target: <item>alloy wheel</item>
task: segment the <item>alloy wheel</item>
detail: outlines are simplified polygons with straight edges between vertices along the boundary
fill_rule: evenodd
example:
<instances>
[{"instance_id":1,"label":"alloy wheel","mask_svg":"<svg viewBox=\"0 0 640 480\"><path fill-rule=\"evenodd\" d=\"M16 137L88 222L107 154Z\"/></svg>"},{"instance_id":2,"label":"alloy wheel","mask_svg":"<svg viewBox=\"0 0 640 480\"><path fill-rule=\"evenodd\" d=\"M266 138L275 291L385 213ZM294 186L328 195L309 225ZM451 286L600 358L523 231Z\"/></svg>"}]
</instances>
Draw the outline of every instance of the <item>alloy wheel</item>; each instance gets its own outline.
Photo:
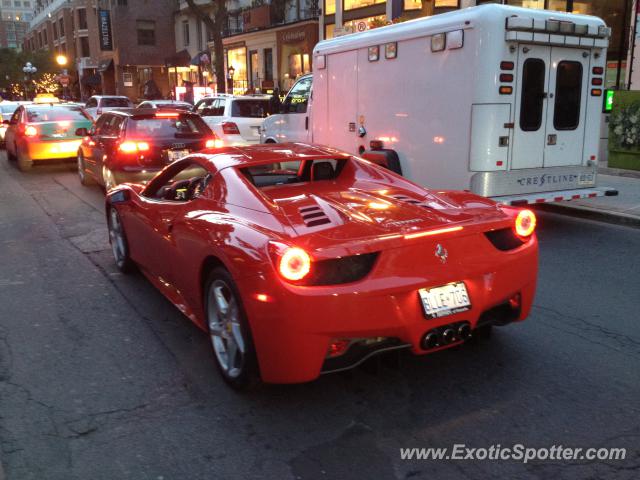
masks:
<instances>
[{"instance_id":1,"label":"alloy wheel","mask_svg":"<svg viewBox=\"0 0 640 480\"><path fill-rule=\"evenodd\" d=\"M122 225L119 214L115 208L111 208L109 216L109 234L110 242L115 261L119 267L126 262L127 254L126 245Z\"/></svg>"},{"instance_id":2,"label":"alloy wheel","mask_svg":"<svg viewBox=\"0 0 640 480\"><path fill-rule=\"evenodd\" d=\"M208 293L208 317L210 336L215 355L222 370L231 378L236 378L241 375L244 367L246 350L246 342L242 330L240 320L240 311L238 302L233 291L227 283L219 278L211 283Z\"/></svg>"},{"instance_id":3,"label":"alloy wheel","mask_svg":"<svg viewBox=\"0 0 640 480\"><path fill-rule=\"evenodd\" d=\"M113 173L110 169L103 165L102 170L102 177L104 186L107 191L108 191L115 187L116 185L115 179Z\"/></svg>"}]
</instances>

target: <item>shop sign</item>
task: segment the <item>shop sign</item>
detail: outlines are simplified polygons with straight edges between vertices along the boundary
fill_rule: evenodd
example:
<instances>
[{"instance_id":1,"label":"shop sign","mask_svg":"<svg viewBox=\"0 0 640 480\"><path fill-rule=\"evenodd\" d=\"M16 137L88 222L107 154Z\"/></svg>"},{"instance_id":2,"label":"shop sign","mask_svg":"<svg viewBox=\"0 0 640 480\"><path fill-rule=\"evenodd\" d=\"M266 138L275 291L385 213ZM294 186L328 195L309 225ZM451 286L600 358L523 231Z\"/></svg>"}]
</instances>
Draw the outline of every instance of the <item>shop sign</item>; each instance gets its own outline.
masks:
<instances>
[{"instance_id":1,"label":"shop sign","mask_svg":"<svg viewBox=\"0 0 640 480\"><path fill-rule=\"evenodd\" d=\"M306 30L295 30L293 31L287 31L283 33L283 43L295 43L303 41L306 39Z\"/></svg>"}]
</instances>

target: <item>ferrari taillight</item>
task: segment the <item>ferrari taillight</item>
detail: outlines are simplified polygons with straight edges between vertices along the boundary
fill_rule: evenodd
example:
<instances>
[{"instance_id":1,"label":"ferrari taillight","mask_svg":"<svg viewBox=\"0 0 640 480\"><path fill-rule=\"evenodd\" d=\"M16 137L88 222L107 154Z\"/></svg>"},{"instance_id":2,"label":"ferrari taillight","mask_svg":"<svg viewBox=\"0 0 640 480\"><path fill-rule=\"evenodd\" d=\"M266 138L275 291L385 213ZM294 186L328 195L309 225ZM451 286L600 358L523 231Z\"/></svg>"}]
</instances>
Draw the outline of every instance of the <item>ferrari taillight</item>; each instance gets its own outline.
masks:
<instances>
[{"instance_id":1,"label":"ferrari taillight","mask_svg":"<svg viewBox=\"0 0 640 480\"><path fill-rule=\"evenodd\" d=\"M514 226L516 234L521 237L528 237L532 235L535 229L537 220L535 214L530 210L526 209L518 212L516 217Z\"/></svg>"},{"instance_id":2,"label":"ferrari taillight","mask_svg":"<svg viewBox=\"0 0 640 480\"><path fill-rule=\"evenodd\" d=\"M283 278L290 281L297 281L301 280L307 276L311 269L311 259L307 252L298 247L288 247L282 254L279 261L278 266L279 271Z\"/></svg>"},{"instance_id":3,"label":"ferrari taillight","mask_svg":"<svg viewBox=\"0 0 640 480\"><path fill-rule=\"evenodd\" d=\"M236 123L232 122L223 122L222 125L223 133L226 134L232 134L239 135L240 133L239 129Z\"/></svg>"}]
</instances>

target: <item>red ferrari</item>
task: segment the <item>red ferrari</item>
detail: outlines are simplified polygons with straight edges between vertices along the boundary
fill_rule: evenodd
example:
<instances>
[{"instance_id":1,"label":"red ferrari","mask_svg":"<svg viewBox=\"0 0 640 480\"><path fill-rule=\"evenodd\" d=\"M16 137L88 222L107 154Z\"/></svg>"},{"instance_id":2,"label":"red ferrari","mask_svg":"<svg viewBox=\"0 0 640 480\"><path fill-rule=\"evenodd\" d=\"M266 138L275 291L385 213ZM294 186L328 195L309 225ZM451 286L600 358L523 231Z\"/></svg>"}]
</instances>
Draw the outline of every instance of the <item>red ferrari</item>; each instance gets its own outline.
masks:
<instances>
[{"instance_id":1,"label":"red ferrari","mask_svg":"<svg viewBox=\"0 0 640 480\"><path fill-rule=\"evenodd\" d=\"M146 185L124 184L107 193L106 206L110 239L117 266L125 272L136 264L149 280L187 316L210 335L214 356L224 379L234 387L242 387L256 379L277 383L305 382L317 378L320 374L351 368L376 353L407 348L417 355L452 347L493 327L527 318L536 288L538 248L534 232L536 219L532 211L506 207L464 191L428 191L375 164L329 148L299 144L280 144L223 148L190 155L167 166Z\"/></svg>"}]
</instances>

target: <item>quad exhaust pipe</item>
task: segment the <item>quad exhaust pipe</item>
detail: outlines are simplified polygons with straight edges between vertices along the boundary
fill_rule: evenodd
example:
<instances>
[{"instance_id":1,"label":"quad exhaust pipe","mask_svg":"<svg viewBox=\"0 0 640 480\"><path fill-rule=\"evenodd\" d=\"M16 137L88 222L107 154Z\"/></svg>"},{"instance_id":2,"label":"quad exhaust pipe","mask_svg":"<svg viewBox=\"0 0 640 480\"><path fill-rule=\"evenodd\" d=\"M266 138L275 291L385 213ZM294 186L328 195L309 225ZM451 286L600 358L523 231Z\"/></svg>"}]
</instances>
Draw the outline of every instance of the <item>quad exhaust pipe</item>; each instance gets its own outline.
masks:
<instances>
[{"instance_id":1,"label":"quad exhaust pipe","mask_svg":"<svg viewBox=\"0 0 640 480\"><path fill-rule=\"evenodd\" d=\"M459 322L453 324L442 326L428 331L423 337L421 341L421 347L425 350L430 350L457 342L468 340L472 335L471 326L468 322Z\"/></svg>"}]
</instances>

